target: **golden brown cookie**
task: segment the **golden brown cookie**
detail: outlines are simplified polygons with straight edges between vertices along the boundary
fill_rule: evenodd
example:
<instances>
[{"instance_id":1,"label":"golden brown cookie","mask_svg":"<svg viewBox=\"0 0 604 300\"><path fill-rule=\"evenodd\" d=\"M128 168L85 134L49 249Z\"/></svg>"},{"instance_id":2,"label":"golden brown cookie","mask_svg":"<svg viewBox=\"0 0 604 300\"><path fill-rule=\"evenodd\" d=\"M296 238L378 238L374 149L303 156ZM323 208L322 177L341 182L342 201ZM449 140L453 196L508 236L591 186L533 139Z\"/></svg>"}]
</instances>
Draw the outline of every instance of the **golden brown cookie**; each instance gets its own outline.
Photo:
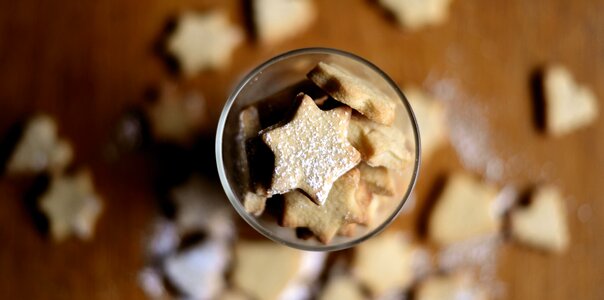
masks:
<instances>
[{"instance_id":1,"label":"golden brown cookie","mask_svg":"<svg viewBox=\"0 0 604 300\"><path fill-rule=\"evenodd\" d=\"M494 203L498 193L498 189L494 186L465 173L458 173L452 175L448 180L431 213L429 218L428 231L430 238L434 241L442 245L446 245L482 236L498 234L501 224L501 216L497 215L494 209Z\"/></svg>"},{"instance_id":2,"label":"golden brown cookie","mask_svg":"<svg viewBox=\"0 0 604 300\"><path fill-rule=\"evenodd\" d=\"M361 173L361 180L366 183L370 192L376 194L388 196L393 196L395 191L395 183L393 175L391 170L387 168L383 167L371 167L365 163L361 163L358 167Z\"/></svg>"},{"instance_id":3,"label":"golden brown cookie","mask_svg":"<svg viewBox=\"0 0 604 300\"><path fill-rule=\"evenodd\" d=\"M359 223L365 221L365 208L361 207L357 198L357 190L359 185L360 175L358 169L353 169L339 178L334 184L326 201L323 205L317 205L302 193L298 191L292 191L284 195L285 202L284 207L283 225L287 227L306 227L310 229L321 242L328 244L342 226L351 223Z\"/></svg>"},{"instance_id":4,"label":"golden brown cookie","mask_svg":"<svg viewBox=\"0 0 604 300\"><path fill-rule=\"evenodd\" d=\"M513 238L520 242L534 247L557 252L563 252L568 248L570 239L569 235L569 231L566 219L566 208L564 204L564 200L559 190L553 186L539 186L531 197L531 201L528 207L519 207L512 210L510 216L511 234Z\"/></svg>"},{"instance_id":5,"label":"golden brown cookie","mask_svg":"<svg viewBox=\"0 0 604 300\"><path fill-rule=\"evenodd\" d=\"M348 135L348 139L353 146L361 153L362 158L369 166L376 167L384 167L399 170L403 170L409 166L412 160L412 154L406 147L406 138L404 134L396 128L376 123L362 116L357 115L353 115L350 122Z\"/></svg>"},{"instance_id":6,"label":"golden brown cookie","mask_svg":"<svg viewBox=\"0 0 604 300\"><path fill-rule=\"evenodd\" d=\"M178 60L181 71L187 76L193 76L199 71L206 69L217 69L223 67L229 63L231 54L238 45L243 41L244 37L242 30L230 23L226 14L218 11L204 13L186 12L179 16L175 30L167 41L166 50Z\"/></svg>"},{"instance_id":7,"label":"golden brown cookie","mask_svg":"<svg viewBox=\"0 0 604 300\"><path fill-rule=\"evenodd\" d=\"M311 80L337 101L344 103L373 121L387 125L391 125L395 117L395 105L393 100L389 98L370 83L351 74L338 65L319 62L317 66L308 73L307 77Z\"/></svg>"},{"instance_id":8,"label":"golden brown cookie","mask_svg":"<svg viewBox=\"0 0 604 300\"><path fill-rule=\"evenodd\" d=\"M56 175L52 177L48 190L41 196L39 204L41 211L47 215L50 223L50 231L53 237L57 241L61 241L73 234L82 239L91 239L94 233L94 226L103 208L100 197L94 190L91 173L86 169L78 171L75 175Z\"/></svg>"},{"instance_id":9,"label":"golden brown cookie","mask_svg":"<svg viewBox=\"0 0 604 300\"><path fill-rule=\"evenodd\" d=\"M262 134L262 139L275 154L275 167L269 194L282 194L298 188L302 190L317 204L323 205L334 182L342 175L354 167L360 160L360 154L347 140L346 135L351 112L349 108L341 107L326 111L320 110L311 98L306 95L299 95L300 104L292 120L281 126L270 129Z\"/></svg>"},{"instance_id":10,"label":"golden brown cookie","mask_svg":"<svg viewBox=\"0 0 604 300\"><path fill-rule=\"evenodd\" d=\"M598 102L594 93L587 87L576 83L570 72L562 66L554 65L546 69L543 81L544 86L545 106L545 118L547 131L553 135L562 135L586 126L594 122L598 115Z\"/></svg>"},{"instance_id":11,"label":"golden brown cookie","mask_svg":"<svg viewBox=\"0 0 604 300\"><path fill-rule=\"evenodd\" d=\"M57 125L54 119L46 115L38 115L31 118L26 124L21 137L7 163L6 170L8 174L33 174L45 171L58 172L64 170L71 161L73 157L73 149L68 141L60 138L57 133Z\"/></svg>"}]
</instances>

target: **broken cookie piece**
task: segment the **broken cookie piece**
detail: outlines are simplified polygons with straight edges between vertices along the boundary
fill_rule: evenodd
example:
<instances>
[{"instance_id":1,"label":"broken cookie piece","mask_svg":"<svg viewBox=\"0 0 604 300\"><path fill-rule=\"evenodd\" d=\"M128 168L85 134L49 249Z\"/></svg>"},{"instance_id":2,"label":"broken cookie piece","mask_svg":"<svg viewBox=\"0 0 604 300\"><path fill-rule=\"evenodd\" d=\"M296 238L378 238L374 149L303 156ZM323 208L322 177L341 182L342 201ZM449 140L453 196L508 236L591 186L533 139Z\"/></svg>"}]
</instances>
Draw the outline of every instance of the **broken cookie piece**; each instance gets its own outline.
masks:
<instances>
[{"instance_id":1,"label":"broken cookie piece","mask_svg":"<svg viewBox=\"0 0 604 300\"><path fill-rule=\"evenodd\" d=\"M207 111L205 99L196 91L183 92L176 84L170 83L166 83L161 86L159 97L153 102L145 107L145 111L146 115L149 120L151 132L155 140L165 142L171 142L179 144L190 144L207 122Z\"/></svg>"},{"instance_id":2,"label":"broken cookie piece","mask_svg":"<svg viewBox=\"0 0 604 300\"><path fill-rule=\"evenodd\" d=\"M458 173L451 176L448 180L429 217L428 230L429 237L435 242L442 245L447 245L482 236L497 234L499 231L501 223L501 218L495 213L494 204L496 198L499 192L497 188L474 177L468 174L462 173Z\"/></svg>"},{"instance_id":3,"label":"broken cookie piece","mask_svg":"<svg viewBox=\"0 0 604 300\"><path fill-rule=\"evenodd\" d=\"M420 1L412 0L379 0L380 4L394 15L401 26L410 30L416 30L429 25L437 25L442 23L447 19L449 6L452 0L424 0Z\"/></svg>"},{"instance_id":4,"label":"broken cookie piece","mask_svg":"<svg viewBox=\"0 0 604 300\"><path fill-rule=\"evenodd\" d=\"M478 285L470 274L465 272L459 272L455 274L431 276L420 283L416 289L415 294L415 299L420 300L462 299L475 300L484 300L488 299L488 294L485 289L484 289Z\"/></svg>"},{"instance_id":5,"label":"broken cookie piece","mask_svg":"<svg viewBox=\"0 0 604 300\"><path fill-rule=\"evenodd\" d=\"M50 231L55 241L59 242L72 235L74 235L81 239L89 239L93 236L95 223L102 210L103 206L100 197L94 190L91 173L84 169L72 175L53 175L50 182L48 189L39 199L39 205L40 209L48 217L50 225Z\"/></svg>"},{"instance_id":6,"label":"broken cookie piece","mask_svg":"<svg viewBox=\"0 0 604 300\"><path fill-rule=\"evenodd\" d=\"M230 57L235 48L242 42L244 37L242 30L231 24L230 23L226 14L219 11L213 11L204 13L185 12L178 18L175 30L167 41L166 50L178 60L181 71L187 76L191 76L204 69L218 69L223 67L230 62Z\"/></svg>"},{"instance_id":7,"label":"broken cookie piece","mask_svg":"<svg viewBox=\"0 0 604 300\"><path fill-rule=\"evenodd\" d=\"M348 136L348 140L361 154L362 158L369 166L376 167L384 167L399 170L403 170L408 167L412 159L412 153L406 148L405 143L406 138L402 131L396 128L376 123L362 116L356 115L352 115L350 122Z\"/></svg>"},{"instance_id":8,"label":"broken cookie piece","mask_svg":"<svg viewBox=\"0 0 604 300\"><path fill-rule=\"evenodd\" d=\"M323 205L334 182L342 175L354 167L360 160L360 154L347 140L346 135L351 112L350 108L341 107L326 111L320 110L309 96L301 94L298 98L301 102L292 120L284 125L272 128L262 134L262 139L275 154L275 167L269 194L283 194L297 188L303 190L316 204Z\"/></svg>"},{"instance_id":9,"label":"broken cookie piece","mask_svg":"<svg viewBox=\"0 0 604 300\"><path fill-rule=\"evenodd\" d=\"M534 191L528 207L519 207L511 211L510 216L511 234L513 238L520 242L534 247L557 252L563 252L568 248L569 242L569 231L566 219L566 211L563 198L559 190L552 186L541 186Z\"/></svg>"},{"instance_id":10,"label":"broken cookie piece","mask_svg":"<svg viewBox=\"0 0 604 300\"><path fill-rule=\"evenodd\" d=\"M386 233L365 242L356 247L352 264L352 271L355 276L371 293L375 297L379 297L394 292L399 292L409 287L415 278L414 269L414 261L419 250L417 247L407 241L401 234L395 233Z\"/></svg>"},{"instance_id":11,"label":"broken cookie piece","mask_svg":"<svg viewBox=\"0 0 604 300\"><path fill-rule=\"evenodd\" d=\"M265 44L274 44L294 36L307 28L313 22L316 17L315 7L312 0L253 0L253 17L257 36L260 41Z\"/></svg>"},{"instance_id":12,"label":"broken cookie piece","mask_svg":"<svg viewBox=\"0 0 604 300\"><path fill-rule=\"evenodd\" d=\"M421 135L421 139L422 161L430 157L434 151L438 148L445 142L447 129L446 125L445 112L443 104L430 96L423 91L415 87L409 87L405 89L405 95L412 107L417 120Z\"/></svg>"},{"instance_id":13,"label":"broken cookie piece","mask_svg":"<svg viewBox=\"0 0 604 300\"><path fill-rule=\"evenodd\" d=\"M373 121L386 125L390 125L394 122L395 116L395 104L393 100L388 97L377 88L373 86L368 82L351 74L338 65L319 62L316 67L307 74L307 77L337 101L344 103Z\"/></svg>"},{"instance_id":14,"label":"broken cookie piece","mask_svg":"<svg viewBox=\"0 0 604 300\"><path fill-rule=\"evenodd\" d=\"M46 115L39 115L32 118L26 123L21 137L7 163L6 170L8 174L34 174L46 171L55 172L62 171L71 161L73 157L73 151L71 146L68 141L60 138L57 133L57 125L53 118Z\"/></svg>"},{"instance_id":15,"label":"broken cookie piece","mask_svg":"<svg viewBox=\"0 0 604 300\"><path fill-rule=\"evenodd\" d=\"M566 68L556 65L546 69L543 81L543 89L545 100L545 118L547 131L552 135L559 136L589 125L594 122L598 115L598 104L595 94L588 88L575 82L570 72Z\"/></svg>"},{"instance_id":16,"label":"broken cookie piece","mask_svg":"<svg viewBox=\"0 0 604 300\"><path fill-rule=\"evenodd\" d=\"M323 243L328 244L341 227L350 223L360 223L365 221L366 206L362 207L357 199L357 191L359 186L360 174L357 169L353 169L339 178L334 184L327 199L323 205L318 205L314 203L302 193L298 191L292 191L284 195L285 202L284 207L283 226L295 228L300 227L307 227Z\"/></svg>"},{"instance_id":17,"label":"broken cookie piece","mask_svg":"<svg viewBox=\"0 0 604 300\"><path fill-rule=\"evenodd\" d=\"M223 289L225 285L224 273L226 269L229 258L227 245L225 243L209 240L181 252L172 254L165 259L163 263L164 271L168 279L182 294L193 299L213 299L217 297Z\"/></svg>"}]
</instances>

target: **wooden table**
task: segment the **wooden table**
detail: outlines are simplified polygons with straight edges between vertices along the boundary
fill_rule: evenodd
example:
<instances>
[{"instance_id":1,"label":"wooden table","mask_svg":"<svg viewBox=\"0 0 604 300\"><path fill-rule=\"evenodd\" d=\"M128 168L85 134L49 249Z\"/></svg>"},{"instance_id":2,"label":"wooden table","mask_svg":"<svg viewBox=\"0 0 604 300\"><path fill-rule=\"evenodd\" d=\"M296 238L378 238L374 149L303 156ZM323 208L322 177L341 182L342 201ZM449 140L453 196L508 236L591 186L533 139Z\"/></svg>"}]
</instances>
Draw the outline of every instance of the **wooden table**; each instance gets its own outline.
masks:
<instances>
[{"instance_id":1,"label":"wooden table","mask_svg":"<svg viewBox=\"0 0 604 300\"><path fill-rule=\"evenodd\" d=\"M322 46L344 49L363 56L382 68L402 85L415 84L448 97L460 114L471 113L483 121L481 135L476 159L456 155L456 150L474 144L456 140L423 165L417 191L419 206L430 191L436 178L465 165L501 185L511 185L523 189L541 181L558 184L568 199L572 245L565 255L552 255L511 244L505 244L499 260L498 275L507 285L506 299L604 299L604 240L600 231L604 228L604 199L598 190L604 182L604 117L590 128L556 139L545 136L535 128L530 86L531 74L545 63L559 62L567 66L579 81L591 86L600 99L604 99L604 1L522 0L499 1L454 0L447 24L412 32L401 31L373 1L336 1L318 1L319 17L310 30L284 43L268 48L248 42L234 52L233 63L225 70L201 74L186 83L201 90L210 103L212 119L216 120L229 90L243 72L278 53L299 47ZM236 23L243 24L244 14L239 1L71 1L39 1L23 0L0 2L0 133L5 133L12 124L33 112L45 111L59 118L62 134L73 141L76 151L76 162L92 166L98 190L105 198L106 209L98 224L96 238L88 243L73 239L59 245L38 233L22 203L25 182L3 177L0 182L0 299L137 299L145 297L137 283L137 273L144 264L144 246L151 222L157 213L153 183L153 156L145 153L134 154L115 163L104 161L101 150L111 135L111 129L126 109L141 104L145 88L172 77L151 47L168 19L184 9L225 8ZM401 217L397 226L406 226L413 217ZM494 170L486 164L494 159L500 160ZM580 207L583 213L583 222L576 216Z\"/></svg>"}]
</instances>

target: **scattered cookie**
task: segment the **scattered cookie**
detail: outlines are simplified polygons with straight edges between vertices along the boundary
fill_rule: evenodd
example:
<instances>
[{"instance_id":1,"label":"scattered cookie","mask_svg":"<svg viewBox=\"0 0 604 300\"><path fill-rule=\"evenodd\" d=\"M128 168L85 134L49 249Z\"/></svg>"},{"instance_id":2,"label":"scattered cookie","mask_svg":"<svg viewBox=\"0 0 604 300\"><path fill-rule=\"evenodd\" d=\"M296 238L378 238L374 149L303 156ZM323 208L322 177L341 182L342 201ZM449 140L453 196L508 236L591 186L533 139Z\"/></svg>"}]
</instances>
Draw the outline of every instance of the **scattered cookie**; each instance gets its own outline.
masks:
<instances>
[{"instance_id":1,"label":"scattered cookie","mask_svg":"<svg viewBox=\"0 0 604 300\"><path fill-rule=\"evenodd\" d=\"M73 234L82 239L90 239L93 235L96 221L102 211L103 206L100 197L95 193L93 185L91 173L87 170L81 170L73 175L53 175L50 182L48 189L39 199L39 206L41 211L45 213L49 220L51 233L55 241L61 241Z\"/></svg>"},{"instance_id":2,"label":"scattered cookie","mask_svg":"<svg viewBox=\"0 0 604 300\"><path fill-rule=\"evenodd\" d=\"M449 6L452 0L425 0L421 1L411 0L379 0L380 4L394 15L402 27L412 30L416 30L429 25L437 25L442 23L447 19Z\"/></svg>"},{"instance_id":3,"label":"scattered cookie","mask_svg":"<svg viewBox=\"0 0 604 300\"><path fill-rule=\"evenodd\" d=\"M58 138L57 131L57 125L53 118L46 115L39 115L30 119L25 126L24 130L20 139L13 152L11 157L7 163L6 170L8 174L34 174L46 171L56 172L62 170L71 162L73 155L73 151L71 146L66 140Z\"/></svg>"},{"instance_id":4,"label":"scattered cookie","mask_svg":"<svg viewBox=\"0 0 604 300\"><path fill-rule=\"evenodd\" d=\"M298 191L292 191L284 195L284 214L282 222L283 226L295 228L300 227L306 227L315 234L318 239L325 244L329 243L341 227L349 223L359 223L365 221L365 207L361 207L357 199L357 192L359 185L360 173L357 169L353 169L339 178L334 184L327 199L323 205L318 205L314 203L302 193Z\"/></svg>"},{"instance_id":5,"label":"scattered cookie","mask_svg":"<svg viewBox=\"0 0 604 300\"><path fill-rule=\"evenodd\" d=\"M477 237L495 234L500 230L501 218L495 214L494 203L498 193L497 188L476 178L464 173L456 173L449 178L430 215L428 226L428 232L431 239L441 245L447 245Z\"/></svg>"},{"instance_id":6,"label":"scattered cookie","mask_svg":"<svg viewBox=\"0 0 604 300\"><path fill-rule=\"evenodd\" d=\"M396 128L376 123L362 116L354 115L351 118L348 135L348 139L353 146L361 153L362 158L369 166L376 167L384 167L399 170L403 170L408 167L412 159L412 153L404 146L406 138L404 134Z\"/></svg>"},{"instance_id":7,"label":"scattered cookie","mask_svg":"<svg viewBox=\"0 0 604 300\"><path fill-rule=\"evenodd\" d=\"M565 67L555 65L547 68L543 81L543 90L546 102L545 105L545 118L547 131L553 135L557 136L566 134L580 128L585 127L594 122L598 115L598 108L596 96L590 89L575 82L571 74Z\"/></svg>"},{"instance_id":8,"label":"scattered cookie","mask_svg":"<svg viewBox=\"0 0 604 300\"><path fill-rule=\"evenodd\" d=\"M352 264L352 271L355 276L370 291L373 296L378 297L394 292L401 291L409 287L414 279L414 260L418 250L417 247L411 244L400 234L390 232L381 235L365 242L356 247Z\"/></svg>"},{"instance_id":9,"label":"scattered cookie","mask_svg":"<svg viewBox=\"0 0 604 300\"><path fill-rule=\"evenodd\" d=\"M195 299L215 299L221 292L225 285L224 275L229 258L228 252L228 248L225 243L209 240L198 245L167 257L163 263L164 271L168 279L179 291L187 297Z\"/></svg>"},{"instance_id":10,"label":"scattered cookie","mask_svg":"<svg viewBox=\"0 0 604 300\"><path fill-rule=\"evenodd\" d=\"M330 278L328 282L321 292L318 300L331 300L338 299L355 300L359 300L366 299L361 289L359 284L351 277L345 275L341 275Z\"/></svg>"},{"instance_id":11,"label":"scattered cookie","mask_svg":"<svg viewBox=\"0 0 604 300\"><path fill-rule=\"evenodd\" d=\"M265 44L274 44L296 35L305 30L313 22L316 17L316 12L312 0L253 0L253 8L255 28L258 39Z\"/></svg>"},{"instance_id":12,"label":"scattered cookie","mask_svg":"<svg viewBox=\"0 0 604 300\"><path fill-rule=\"evenodd\" d=\"M176 211L175 222L180 232L184 234L201 231L207 232L212 236L218 239L231 238L234 233L234 225L231 218L231 207L224 193L216 183L212 183L197 176L193 176L187 182L171 191L171 197L176 207Z\"/></svg>"},{"instance_id":13,"label":"scattered cookie","mask_svg":"<svg viewBox=\"0 0 604 300\"><path fill-rule=\"evenodd\" d=\"M418 123L421 135L422 160L429 158L433 152L445 142L447 129L446 128L445 112L443 104L419 89L415 87L409 87L405 89L405 94L411 105Z\"/></svg>"},{"instance_id":14,"label":"scattered cookie","mask_svg":"<svg viewBox=\"0 0 604 300\"><path fill-rule=\"evenodd\" d=\"M339 66L322 62L319 62L317 66L308 73L307 77L337 101L344 103L373 121L387 125L391 125L395 117L395 103L375 87L368 82L354 76Z\"/></svg>"},{"instance_id":15,"label":"scattered cookie","mask_svg":"<svg viewBox=\"0 0 604 300\"><path fill-rule=\"evenodd\" d=\"M474 300L484 300L488 299L488 293L474 281L473 277L468 273L459 272L451 275L443 275L431 276L420 283L416 289L415 294L415 299L421 300L461 299Z\"/></svg>"},{"instance_id":16,"label":"scattered cookie","mask_svg":"<svg viewBox=\"0 0 604 300\"><path fill-rule=\"evenodd\" d=\"M290 248L268 241L240 241L235 244L234 264L232 272L232 280L235 287L254 299L281 299L293 282L305 272L305 256L309 253ZM271 270L267 272L261 272L261 270ZM320 270L313 270L318 274ZM322 262L320 266L322 269Z\"/></svg>"},{"instance_id":17,"label":"scattered cookie","mask_svg":"<svg viewBox=\"0 0 604 300\"><path fill-rule=\"evenodd\" d=\"M395 191L395 184L393 175L391 170L387 168L383 167L371 167L365 163L361 163L358 167L361 173L361 180L367 184L368 188L371 193L376 194L388 196L393 196Z\"/></svg>"},{"instance_id":18,"label":"scattered cookie","mask_svg":"<svg viewBox=\"0 0 604 300\"><path fill-rule=\"evenodd\" d=\"M568 247L570 238L566 218L566 211L563 198L558 189L552 186L541 186L533 193L529 207L520 207L512 210L510 215L511 233L512 237L522 243L542 249L558 252L564 252Z\"/></svg>"},{"instance_id":19,"label":"scattered cookie","mask_svg":"<svg viewBox=\"0 0 604 300\"><path fill-rule=\"evenodd\" d=\"M176 143L181 144L190 144L201 130L207 122L207 111L205 99L198 93L194 91L184 92L176 85L171 83L166 83L162 85L158 99L151 103L145 107L145 113L149 120L151 132L155 140L159 141Z\"/></svg>"},{"instance_id":20,"label":"scattered cookie","mask_svg":"<svg viewBox=\"0 0 604 300\"><path fill-rule=\"evenodd\" d=\"M195 75L199 71L206 69L215 69L222 68L230 62L230 57L235 48L242 42L244 37L242 30L231 24L230 23L226 14L218 11L203 13L185 12L178 18L175 30L167 41L166 50L177 59L182 72L187 76Z\"/></svg>"},{"instance_id":21,"label":"scattered cookie","mask_svg":"<svg viewBox=\"0 0 604 300\"><path fill-rule=\"evenodd\" d=\"M302 189L316 204L323 205L334 182L342 175L354 167L360 160L360 153L345 139L351 112L349 108L343 107L337 108L327 111L320 110L311 98L301 93L298 97L301 103L291 121L281 126L270 129L262 134L263 141L268 145L275 155L275 166L272 183L268 194L282 194L297 188Z\"/></svg>"}]
</instances>

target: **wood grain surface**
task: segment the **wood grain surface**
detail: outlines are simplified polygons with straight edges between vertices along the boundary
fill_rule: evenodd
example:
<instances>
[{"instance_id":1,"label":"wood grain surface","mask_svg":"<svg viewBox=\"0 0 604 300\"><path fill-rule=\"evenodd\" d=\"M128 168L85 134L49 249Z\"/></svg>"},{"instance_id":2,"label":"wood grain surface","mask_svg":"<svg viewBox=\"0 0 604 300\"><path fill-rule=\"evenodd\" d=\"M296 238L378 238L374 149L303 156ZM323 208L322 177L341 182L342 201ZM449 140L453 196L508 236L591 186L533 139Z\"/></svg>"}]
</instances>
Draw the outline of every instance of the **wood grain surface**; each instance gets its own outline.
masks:
<instances>
[{"instance_id":1,"label":"wood grain surface","mask_svg":"<svg viewBox=\"0 0 604 300\"><path fill-rule=\"evenodd\" d=\"M246 71L276 54L299 47L322 46L347 50L373 61L402 86L415 84L448 97L454 113L464 117L482 138L475 158L459 157L456 150L477 146L459 139L440 150L423 164L417 188L417 200L420 206L440 176L465 166L502 186L511 184L521 190L542 181L558 184L568 199L572 245L565 255L553 255L507 243L498 260L498 276L506 285L506 299L604 299L604 237L604 199L600 189L604 183L604 117L592 126L560 138L550 138L536 129L530 81L532 74L546 63L559 62L567 66L579 81L592 87L604 107L604 0L563 0L505 1L453 0L447 23L413 32L402 31L373 1L355 0L317 1L319 17L309 30L281 44L265 48L249 40L234 52L232 64L223 70L202 73L184 83L201 90L210 104L212 120L215 124L230 89ZM144 264L144 247L151 223L157 212L153 155L143 152L130 155L115 162L105 160L102 151L116 123L127 109L142 104L145 89L168 79L181 80L170 72L152 48L168 20L182 10L218 8L228 11L233 21L243 26L245 17L241 1L176 1L154 0L143 1L7 0L0 2L0 134L5 134L13 124L34 112L44 111L59 119L61 133L74 143L77 163L91 166L98 190L105 198L105 211L98 223L95 239L87 243L74 239L58 244L38 232L22 201L28 181L1 177L0 189L0 299L141 299L145 297L137 282L137 273ZM414 222L416 216L402 215L394 226L405 227ZM577 215L580 207L585 216L580 220ZM211 169L216 167L209 163L199 167Z\"/></svg>"}]
</instances>

